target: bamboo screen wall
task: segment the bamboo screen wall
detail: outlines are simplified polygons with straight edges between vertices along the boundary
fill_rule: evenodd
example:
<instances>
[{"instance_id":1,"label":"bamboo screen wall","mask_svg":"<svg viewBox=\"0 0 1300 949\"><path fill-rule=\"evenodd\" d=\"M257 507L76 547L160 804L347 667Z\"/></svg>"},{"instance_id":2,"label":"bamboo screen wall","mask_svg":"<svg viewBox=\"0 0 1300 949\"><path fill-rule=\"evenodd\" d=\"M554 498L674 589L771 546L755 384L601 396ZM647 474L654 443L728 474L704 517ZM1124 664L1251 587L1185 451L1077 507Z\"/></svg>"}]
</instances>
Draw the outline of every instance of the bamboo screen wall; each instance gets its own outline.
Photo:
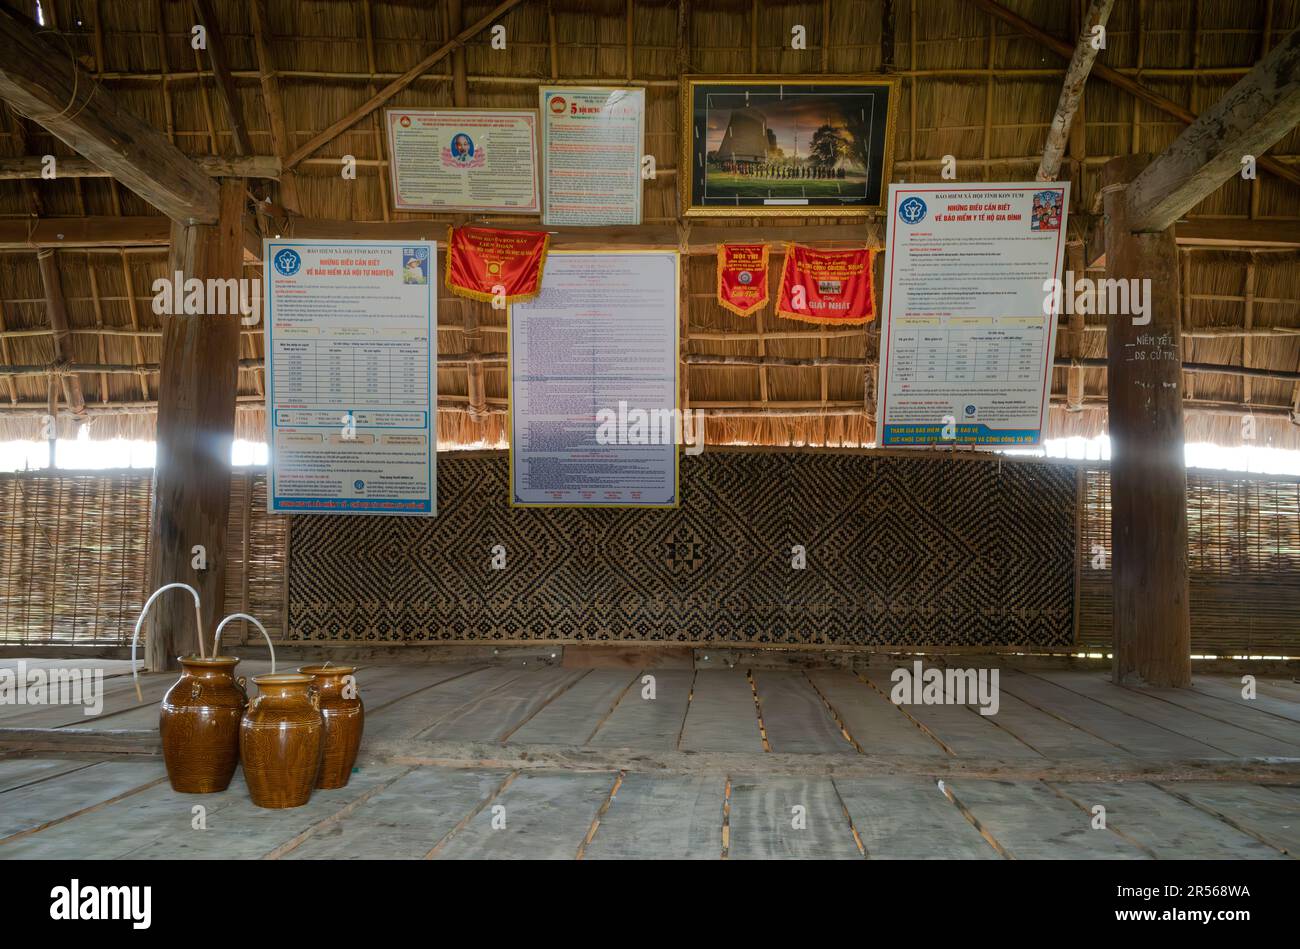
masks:
<instances>
[{"instance_id":1,"label":"bamboo screen wall","mask_svg":"<svg viewBox=\"0 0 1300 949\"><path fill-rule=\"evenodd\" d=\"M104 645L127 644L146 595L149 525L152 495L151 471L128 470L111 472L0 474L0 643ZM258 616L274 636L281 634L286 523L265 514L265 473L243 471L233 477L226 566L226 609ZM242 622L229 628L222 638L248 635Z\"/></svg>"},{"instance_id":2,"label":"bamboo screen wall","mask_svg":"<svg viewBox=\"0 0 1300 949\"><path fill-rule=\"evenodd\" d=\"M1214 475L1202 472L1188 472L1188 504L1190 593L1193 651L1237 655L1300 655L1300 478ZM1079 644L1102 649L1110 645L1111 607L1110 518L1109 475L1103 468L1087 471L1079 551L1081 606Z\"/></svg>"},{"instance_id":3,"label":"bamboo screen wall","mask_svg":"<svg viewBox=\"0 0 1300 949\"><path fill-rule=\"evenodd\" d=\"M127 644L144 595L151 482L149 471L0 475L0 644ZM1189 474L1189 544L1194 649L1200 654L1300 654L1300 479L1219 475L1194 471ZM282 637L287 519L265 514L265 479L261 471L245 471L234 477L227 580L227 611L242 609L264 620L273 636ZM1108 477L1104 469L1088 469L1084 477L1077 558L1080 596L1079 645L1102 651L1109 645L1110 586ZM1105 550L1105 567L1093 570L1094 546Z\"/></svg>"}]
</instances>

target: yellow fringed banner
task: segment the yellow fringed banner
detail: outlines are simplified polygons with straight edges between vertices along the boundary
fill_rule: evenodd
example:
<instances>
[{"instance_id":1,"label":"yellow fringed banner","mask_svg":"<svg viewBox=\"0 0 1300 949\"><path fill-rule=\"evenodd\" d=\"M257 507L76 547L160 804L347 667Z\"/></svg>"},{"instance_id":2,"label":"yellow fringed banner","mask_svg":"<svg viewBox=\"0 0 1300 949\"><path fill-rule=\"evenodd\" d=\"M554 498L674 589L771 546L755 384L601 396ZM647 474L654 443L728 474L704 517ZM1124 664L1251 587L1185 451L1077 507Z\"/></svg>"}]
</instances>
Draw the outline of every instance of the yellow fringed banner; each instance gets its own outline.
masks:
<instances>
[{"instance_id":1,"label":"yellow fringed banner","mask_svg":"<svg viewBox=\"0 0 1300 949\"><path fill-rule=\"evenodd\" d=\"M816 323L859 324L874 321L873 251L867 248L848 250L819 250L788 243L781 278L776 310L781 317Z\"/></svg>"},{"instance_id":2,"label":"yellow fringed banner","mask_svg":"<svg viewBox=\"0 0 1300 949\"><path fill-rule=\"evenodd\" d=\"M768 283L769 250L767 244L738 244L724 243L718 245L717 258L717 298L720 306L742 317L749 316L767 303L769 298Z\"/></svg>"},{"instance_id":3,"label":"yellow fringed banner","mask_svg":"<svg viewBox=\"0 0 1300 949\"><path fill-rule=\"evenodd\" d=\"M448 290L456 295L489 303L504 293L504 303L514 303L532 299L539 294L549 240L548 232L523 231L469 226L449 228L445 280Z\"/></svg>"}]
</instances>

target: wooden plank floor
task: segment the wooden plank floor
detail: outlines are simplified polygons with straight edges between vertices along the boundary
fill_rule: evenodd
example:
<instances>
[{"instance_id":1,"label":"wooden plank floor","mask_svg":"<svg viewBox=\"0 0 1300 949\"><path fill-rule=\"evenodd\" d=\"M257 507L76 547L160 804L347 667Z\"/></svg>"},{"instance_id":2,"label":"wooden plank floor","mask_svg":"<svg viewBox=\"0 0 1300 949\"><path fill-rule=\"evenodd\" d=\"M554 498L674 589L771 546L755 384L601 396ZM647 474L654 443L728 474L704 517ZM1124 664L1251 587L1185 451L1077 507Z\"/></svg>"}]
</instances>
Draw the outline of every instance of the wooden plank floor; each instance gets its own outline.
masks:
<instances>
[{"instance_id":1,"label":"wooden plank floor","mask_svg":"<svg viewBox=\"0 0 1300 949\"><path fill-rule=\"evenodd\" d=\"M251 805L240 774L221 795L179 795L171 791L156 755L4 751L4 729L156 731L158 701L174 677L144 676L145 702L136 701L127 663L104 662L104 713L88 718L79 706L0 706L0 860L40 857L167 858L653 859L902 858L961 859L1289 859L1300 855L1300 787L1289 781L1181 777L1180 766L1300 761L1300 690L1287 680L1259 680L1256 699L1242 698L1240 677L1199 675L1189 691L1118 687L1101 673L1001 667L998 713L984 716L976 705L895 705L890 699L890 665L878 660L853 672L842 670L566 668L548 664L379 664L357 672L367 714L363 755L348 788L316 793L305 808L270 812ZM1013 776L1000 780L944 770L962 764L1009 769ZM1164 767L1158 779L1111 780L1107 771ZM866 776L845 766L893 760L901 764ZM249 661L238 670L250 678L270 665ZM1094 826L1096 807L1105 808L1105 826Z\"/></svg>"}]
</instances>

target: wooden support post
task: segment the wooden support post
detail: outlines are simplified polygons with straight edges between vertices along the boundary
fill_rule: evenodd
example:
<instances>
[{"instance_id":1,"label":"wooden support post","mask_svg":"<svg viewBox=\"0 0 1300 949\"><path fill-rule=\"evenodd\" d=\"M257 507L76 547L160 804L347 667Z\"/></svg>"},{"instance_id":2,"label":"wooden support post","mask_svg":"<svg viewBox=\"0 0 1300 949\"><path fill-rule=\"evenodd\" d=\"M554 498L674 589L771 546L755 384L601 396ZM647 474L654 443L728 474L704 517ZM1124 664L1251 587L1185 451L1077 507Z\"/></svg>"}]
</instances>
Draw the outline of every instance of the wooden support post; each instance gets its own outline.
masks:
<instances>
[{"instance_id":1,"label":"wooden support post","mask_svg":"<svg viewBox=\"0 0 1300 949\"><path fill-rule=\"evenodd\" d=\"M163 329L149 570L149 590L174 581L190 583L201 592L205 641L212 635L224 604L225 548L230 499L230 470L238 381L238 352L241 324L238 316L207 314L166 317ZM174 225L168 276L180 270L185 280L242 278L245 188L239 179L223 179L220 184L219 220L216 225ZM153 670L174 668L177 655L198 652L193 607L183 590L160 597L151 612L146 641L146 666ZM203 546L206 570L193 569L194 546Z\"/></svg>"},{"instance_id":2,"label":"wooden support post","mask_svg":"<svg viewBox=\"0 0 1300 949\"><path fill-rule=\"evenodd\" d=\"M1111 483L1114 681L1139 682L1158 687L1188 687L1191 681L1187 543L1187 505L1182 390L1178 255L1172 226L1158 233L1134 233L1129 225L1126 187L1150 161L1148 154L1115 158L1103 168L1108 280L1148 282L1149 322L1136 326L1132 316L1113 315L1107 336L1109 434L1112 442Z\"/></svg>"}]
</instances>

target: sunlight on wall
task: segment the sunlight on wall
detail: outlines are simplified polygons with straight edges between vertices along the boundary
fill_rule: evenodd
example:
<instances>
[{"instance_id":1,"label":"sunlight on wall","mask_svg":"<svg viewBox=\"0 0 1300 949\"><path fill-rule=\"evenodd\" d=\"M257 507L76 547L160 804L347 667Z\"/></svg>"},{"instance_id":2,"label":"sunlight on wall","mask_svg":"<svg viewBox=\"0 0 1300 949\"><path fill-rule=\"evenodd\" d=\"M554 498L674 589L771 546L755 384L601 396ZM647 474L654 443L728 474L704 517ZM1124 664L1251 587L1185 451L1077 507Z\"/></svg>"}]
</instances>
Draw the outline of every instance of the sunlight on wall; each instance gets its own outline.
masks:
<instances>
[{"instance_id":1,"label":"sunlight on wall","mask_svg":"<svg viewBox=\"0 0 1300 949\"><path fill-rule=\"evenodd\" d=\"M57 468L85 470L124 468L152 468L155 462L155 443L120 439L91 441L84 429L77 439L57 441ZM1226 448L1206 443L1186 444L1187 467L1271 474L1300 475L1300 451L1253 447ZM1090 439L1078 437L1047 440L1041 448L1005 450L1004 454L1104 462L1110 460L1110 439L1103 435ZM38 470L48 468L48 445L42 442L10 441L0 443L0 471ZM232 452L233 466L266 466L268 459L266 443L236 440ZM505 447L492 445L462 447Z\"/></svg>"},{"instance_id":2,"label":"sunlight on wall","mask_svg":"<svg viewBox=\"0 0 1300 949\"><path fill-rule=\"evenodd\" d=\"M154 442L121 439L91 440L84 429L76 439L62 439L57 442L56 467L63 469L90 470L135 468L146 469L154 467L156 457L156 447ZM19 441L0 442L0 471L14 471L44 469L49 468L49 448L45 442ZM236 439L232 449L232 465L237 466L264 466L268 462L267 444Z\"/></svg>"},{"instance_id":3,"label":"sunlight on wall","mask_svg":"<svg viewBox=\"0 0 1300 949\"><path fill-rule=\"evenodd\" d=\"M1300 475L1300 451L1250 446L1224 447L1202 442L1185 444L1185 459L1188 467L1249 472L1255 473ZM1010 454L1078 460L1107 461L1111 458L1110 440L1108 436L1102 435L1089 439L1078 437L1046 440L1042 448L1026 449L1008 449L1005 453Z\"/></svg>"}]
</instances>

